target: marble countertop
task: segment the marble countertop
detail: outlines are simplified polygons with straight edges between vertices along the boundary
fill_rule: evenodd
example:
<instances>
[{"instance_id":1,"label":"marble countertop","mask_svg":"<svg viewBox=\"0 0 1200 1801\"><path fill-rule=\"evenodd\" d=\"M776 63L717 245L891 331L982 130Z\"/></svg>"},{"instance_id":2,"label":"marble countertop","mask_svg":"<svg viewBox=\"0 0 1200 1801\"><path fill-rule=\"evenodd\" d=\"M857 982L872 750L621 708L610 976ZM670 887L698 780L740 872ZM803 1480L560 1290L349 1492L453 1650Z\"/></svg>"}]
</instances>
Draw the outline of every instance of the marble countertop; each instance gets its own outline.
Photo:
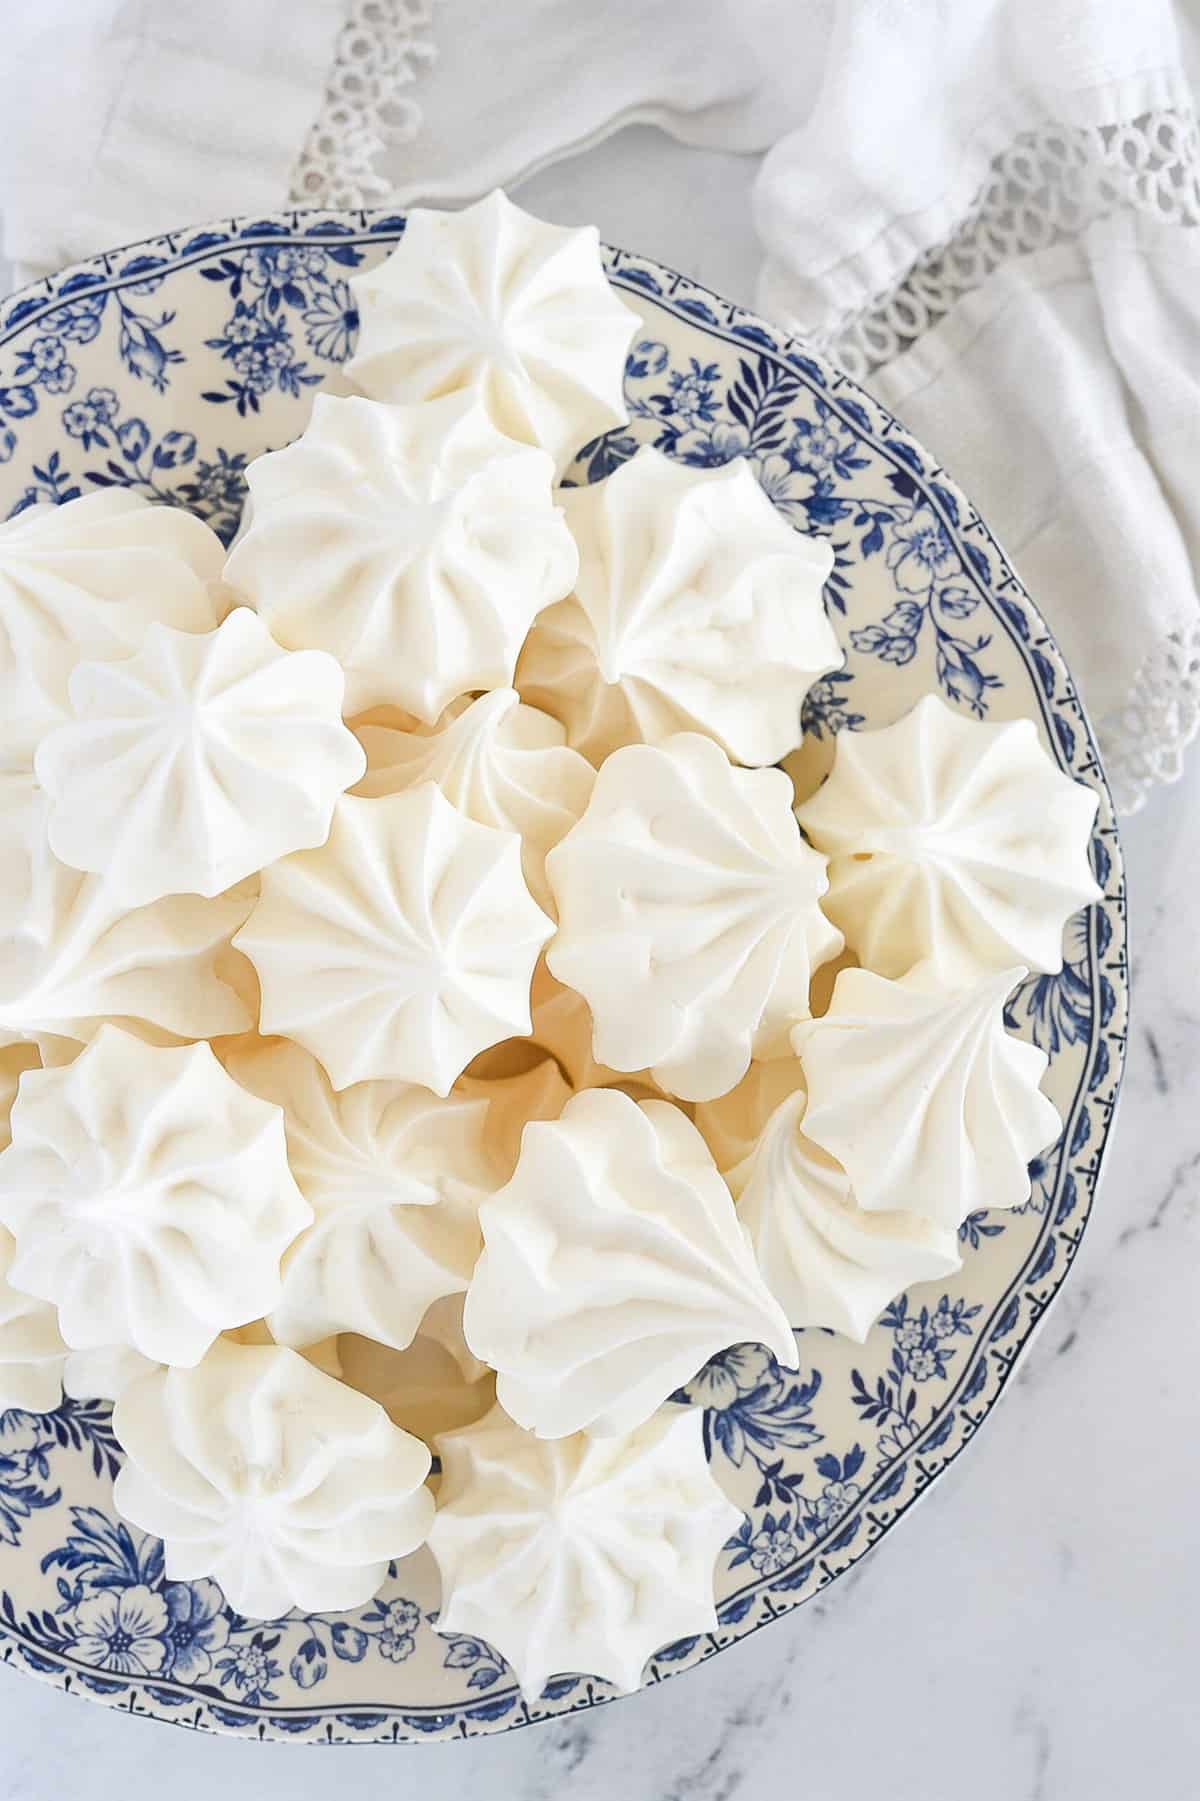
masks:
<instances>
[{"instance_id":1,"label":"marble countertop","mask_svg":"<svg viewBox=\"0 0 1200 1801\"><path fill-rule=\"evenodd\" d=\"M320 1750L202 1738L84 1704L8 1671L0 1671L0 1801L123 1801L124 1796L310 1801L351 1783L442 1801L473 1793L498 1801L715 1801L777 1793L799 1801L943 1801L1102 1801L1152 1788L1157 1801L1193 1797L1200 1754L1195 1596L1200 1583L1193 1372L1200 1364L1200 1108L1189 1093L1200 1065L1200 748L1177 787L1160 790L1123 831L1129 875L1135 1013L1122 1106L1100 1196L1072 1276L988 1428L896 1532L821 1599L677 1681L572 1721L455 1747L359 1748L334 1770ZM525 184L521 200L549 217L596 220L607 238L646 251L749 304L757 258L748 204L753 160L686 150L639 129Z\"/></svg>"}]
</instances>

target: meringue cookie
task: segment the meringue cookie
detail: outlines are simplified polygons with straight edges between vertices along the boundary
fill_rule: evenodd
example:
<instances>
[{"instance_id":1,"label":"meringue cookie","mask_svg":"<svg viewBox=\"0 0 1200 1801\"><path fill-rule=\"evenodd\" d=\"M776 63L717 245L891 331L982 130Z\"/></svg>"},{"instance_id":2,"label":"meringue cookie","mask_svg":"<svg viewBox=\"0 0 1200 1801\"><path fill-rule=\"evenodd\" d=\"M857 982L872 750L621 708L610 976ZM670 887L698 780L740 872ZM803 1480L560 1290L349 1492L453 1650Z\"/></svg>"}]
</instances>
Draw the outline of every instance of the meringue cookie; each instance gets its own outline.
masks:
<instances>
[{"instance_id":1,"label":"meringue cookie","mask_svg":"<svg viewBox=\"0 0 1200 1801\"><path fill-rule=\"evenodd\" d=\"M68 1355L59 1330L55 1307L14 1287L9 1278L16 1251L15 1241L7 1230L0 1226L0 1415L12 1408L35 1413L49 1412L59 1405L63 1387L63 1367Z\"/></svg>"},{"instance_id":2,"label":"meringue cookie","mask_svg":"<svg viewBox=\"0 0 1200 1801\"><path fill-rule=\"evenodd\" d=\"M126 656L138 649L147 627L156 620L190 631L207 631L217 624L217 610L209 585L219 577L225 551L214 533L198 519L175 507L149 504L127 488L113 487L54 507L32 506L0 526L0 766L29 768L39 738L67 715L67 679L79 659L104 660Z\"/></svg>"},{"instance_id":3,"label":"meringue cookie","mask_svg":"<svg viewBox=\"0 0 1200 1801\"><path fill-rule=\"evenodd\" d=\"M11 1142L10 1123L11 1110L17 1094L20 1077L26 1070L39 1068L41 1060L35 1044L15 1043L0 1049L0 1151Z\"/></svg>"},{"instance_id":4,"label":"meringue cookie","mask_svg":"<svg viewBox=\"0 0 1200 1801\"><path fill-rule=\"evenodd\" d=\"M1029 1161L1057 1138L1062 1126L1055 1106L1038 1086L1049 1061L1044 1051L1007 1033L1003 1015L1004 1001L1027 972L1018 967L985 976L968 989L947 992L924 964L897 982L858 968L840 974L828 1014L798 1025L791 1034L809 1085L805 1134L845 1168L860 1208L916 1212L953 1231L975 1210L1020 1206L1030 1195Z\"/></svg>"},{"instance_id":5,"label":"meringue cookie","mask_svg":"<svg viewBox=\"0 0 1200 1801\"><path fill-rule=\"evenodd\" d=\"M70 1351L66 1358L63 1370L62 1385L64 1393L72 1399L83 1400L98 1398L115 1401L131 1383L148 1372L163 1367L158 1361L146 1357L128 1345L110 1345Z\"/></svg>"},{"instance_id":6,"label":"meringue cookie","mask_svg":"<svg viewBox=\"0 0 1200 1801\"><path fill-rule=\"evenodd\" d=\"M801 1090L785 1098L768 1119L751 1154L729 1171L727 1179L742 1223L749 1232L763 1277L794 1327L825 1327L863 1342L883 1307L911 1284L945 1277L961 1267L956 1232L908 1210L868 1211L858 1206L844 1170L801 1131L807 1099Z\"/></svg>"},{"instance_id":7,"label":"meringue cookie","mask_svg":"<svg viewBox=\"0 0 1200 1801\"><path fill-rule=\"evenodd\" d=\"M536 1045L553 1056L573 1089L617 1086L628 1080L628 1072L620 1072L598 1062L594 1054L594 1029L591 1011L582 995L560 983L551 973L543 955L535 969L531 990L531 1011L533 1039ZM643 1070L633 1073L649 1082L649 1071Z\"/></svg>"},{"instance_id":8,"label":"meringue cookie","mask_svg":"<svg viewBox=\"0 0 1200 1801\"><path fill-rule=\"evenodd\" d=\"M335 659L320 651L286 652L276 645L259 617L238 607L211 633L190 633L151 624L138 653L125 661L77 664L68 682L74 720L43 738L35 757L36 778L49 796L48 835L53 852L72 868L106 874L110 891L124 906L137 907L177 892L217 896L280 856L325 842L337 797L366 769L363 749L340 721L344 679Z\"/></svg>"},{"instance_id":9,"label":"meringue cookie","mask_svg":"<svg viewBox=\"0 0 1200 1801\"><path fill-rule=\"evenodd\" d=\"M563 719L570 743L597 764L617 746L640 740L656 745L680 730L697 730L718 741L734 761L751 765L774 764L800 741L800 705L811 683L844 659L820 597L833 562L828 541L798 534L771 503L743 459L712 470L697 470L646 446L605 480L562 494L567 521L580 551L579 572L573 595L542 613L521 655L516 684L525 700Z\"/></svg>"},{"instance_id":10,"label":"meringue cookie","mask_svg":"<svg viewBox=\"0 0 1200 1801\"><path fill-rule=\"evenodd\" d=\"M132 912L120 907L104 878L67 869L49 850L44 827L44 796L37 796L24 854L10 864L17 896L0 937L0 1041L36 1037L45 1053L54 1039L86 1042L106 1019L131 1023L141 1034L188 1040L244 1031L253 1021L238 995L219 977L217 965L250 907L247 897L237 894L210 900L194 896L173 896Z\"/></svg>"},{"instance_id":11,"label":"meringue cookie","mask_svg":"<svg viewBox=\"0 0 1200 1801\"><path fill-rule=\"evenodd\" d=\"M521 873L517 836L469 820L455 810L432 782L410 791L376 800L347 797L339 805L328 842L322 849L295 853L263 871L261 898L234 942L253 962L263 988L261 1030L294 1038L322 1062L335 1089L372 1077L420 1082L444 1097L471 1058L487 1046L530 1029L529 990L534 962L554 927L530 897Z\"/></svg>"},{"instance_id":12,"label":"meringue cookie","mask_svg":"<svg viewBox=\"0 0 1200 1801\"><path fill-rule=\"evenodd\" d=\"M1021 964L1038 971L1061 969L1063 925L1072 913L1101 896L1089 869L1088 850L1099 797L1060 771L1040 744L1032 719L989 725L956 715L937 697L929 694L895 724L877 731L839 733L833 770L824 786L796 812L812 843L831 857L827 909L868 969L895 978L927 959L951 985L965 986L984 973Z\"/></svg>"},{"instance_id":13,"label":"meringue cookie","mask_svg":"<svg viewBox=\"0 0 1200 1801\"><path fill-rule=\"evenodd\" d=\"M636 1103L613 1089L576 1093L557 1121L528 1124L514 1176L479 1212L485 1245L464 1308L464 1332L471 1350L498 1371L497 1398L516 1421L545 1438L586 1429L606 1436L633 1430L715 1353L741 1341L764 1342L780 1362L795 1368L797 1350L787 1320L764 1286L729 1195L698 1132L678 1108L660 1100Z\"/></svg>"},{"instance_id":14,"label":"meringue cookie","mask_svg":"<svg viewBox=\"0 0 1200 1801\"><path fill-rule=\"evenodd\" d=\"M556 1062L551 1056L544 1056L534 1067L508 1077L483 1077L464 1074L456 1085L455 1092L487 1103L486 1140L494 1162L503 1172L503 1181L510 1178L518 1159L525 1126L532 1120L558 1119L572 1091Z\"/></svg>"},{"instance_id":15,"label":"meringue cookie","mask_svg":"<svg viewBox=\"0 0 1200 1801\"><path fill-rule=\"evenodd\" d=\"M131 1385L116 1401L113 1427L127 1455L113 1489L119 1512L142 1530L163 1538L167 1581L216 1580L232 1608L249 1617L276 1618L294 1606L307 1612L348 1610L367 1601L381 1585L390 1559L405 1556L425 1541L434 1503L423 1483L431 1464L427 1447L392 1424L378 1404L329 1377L284 1346L243 1346L220 1340L194 1369L155 1370Z\"/></svg>"},{"instance_id":16,"label":"meringue cookie","mask_svg":"<svg viewBox=\"0 0 1200 1801\"><path fill-rule=\"evenodd\" d=\"M745 1073L752 1057L786 1052L788 1028L808 1013L811 968L840 950L842 939L817 904L826 887L824 859L804 842L791 815L791 785L779 770L737 770L711 740L685 732L656 747L637 745L614 751L599 771L588 809L546 860L560 927L546 954L550 973L582 994L593 1012L595 1058L617 1070L633 1071L648 1063L658 1084L687 1100L707 1101L731 1089Z\"/></svg>"},{"instance_id":17,"label":"meringue cookie","mask_svg":"<svg viewBox=\"0 0 1200 1801\"><path fill-rule=\"evenodd\" d=\"M552 1674L579 1671L608 1680L623 1692L637 1688L646 1662L657 1648L715 1627L714 1568L722 1548L741 1523L741 1512L721 1492L706 1460L701 1410L664 1409L625 1437L598 1440L582 1433L548 1442L524 1433L497 1408L479 1424L438 1437L444 1475L428 1543L441 1573L443 1600L436 1630L485 1638L512 1664L527 1700L535 1701Z\"/></svg>"},{"instance_id":18,"label":"meringue cookie","mask_svg":"<svg viewBox=\"0 0 1200 1801\"><path fill-rule=\"evenodd\" d=\"M10 1277L19 1287L59 1307L61 1334L72 1349L129 1345L154 1361L194 1365L221 1330L261 1317L279 1298L279 1257L313 1216L287 1169L282 1112L246 1094L223 1070L207 1044L168 1049L149 1045L107 1024L77 1060L67 1068L27 1071L11 1114L12 1144L0 1154L0 1219L18 1242Z\"/></svg>"},{"instance_id":19,"label":"meringue cookie","mask_svg":"<svg viewBox=\"0 0 1200 1801\"><path fill-rule=\"evenodd\" d=\"M368 797L388 796L432 779L459 810L476 822L517 832L522 841L522 865L527 887L545 912L553 907L544 867L546 855L585 810L595 777L591 765L565 743L565 730L557 719L521 703L514 689L500 688L471 700L464 697L452 704L434 729L408 733L370 725L359 727L358 736L367 754L368 770L355 792Z\"/></svg>"},{"instance_id":20,"label":"meringue cookie","mask_svg":"<svg viewBox=\"0 0 1200 1801\"><path fill-rule=\"evenodd\" d=\"M252 461L247 471L252 506L251 525L229 560L226 579L265 618L276 639L290 647L331 651L345 668L347 715L390 702L431 723L460 693L511 683L518 652L537 611L570 591L578 557L561 512L551 501L552 464L543 452L502 436L471 396L455 395L400 409L368 400L317 395L310 424L295 444Z\"/></svg>"},{"instance_id":21,"label":"meringue cookie","mask_svg":"<svg viewBox=\"0 0 1200 1801\"><path fill-rule=\"evenodd\" d=\"M692 1111L693 1121L706 1143L719 1170L724 1174L752 1154L769 1119L789 1096L806 1093L803 1065L796 1056L752 1061L746 1074L734 1088L713 1100L697 1104Z\"/></svg>"},{"instance_id":22,"label":"meringue cookie","mask_svg":"<svg viewBox=\"0 0 1200 1801\"><path fill-rule=\"evenodd\" d=\"M355 1334L344 1334L339 1341L344 1381L378 1401L394 1422L431 1445L438 1435L470 1424L484 1416L495 1404L495 1374L471 1354L462 1335L462 1295L453 1295L432 1304L411 1344L400 1351Z\"/></svg>"},{"instance_id":23,"label":"meringue cookie","mask_svg":"<svg viewBox=\"0 0 1200 1801\"><path fill-rule=\"evenodd\" d=\"M346 371L362 390L386 401L424 401L469 387L479 394L491 417L510 437L545 447L561 469L584 443L628 419L622 391L625 355L641 320L616 296L603 272L597 230L560 228L530 216L497 191L457 214L417 209L408 212L403 241L383 263L351 279L362 322L357 350Z\"/></svg>"},{"instance_id":24,"label":"meringue cookie","mask_svg":"<svg viewBox=\"0 0 1200 1801\"><path fill-rule=\"evenodd\" d=\"M250 1092L283 1108L290 1170L313 1211L313 1223L299 1235L284 1257L282 1295L266 1322L277 1342L300 1347L341 1331L357 1332L400 1349L410 1343L432 1301L465 1289L481 1247L477 1207L504 1179L486 1149L486 1103L456 1096L440 1100L421 1087L392 1082L365 1082L335 1094L321 1065L297 1044L282 1043L229 1058L229 1073Z\"/></svg>"}]
</instances>

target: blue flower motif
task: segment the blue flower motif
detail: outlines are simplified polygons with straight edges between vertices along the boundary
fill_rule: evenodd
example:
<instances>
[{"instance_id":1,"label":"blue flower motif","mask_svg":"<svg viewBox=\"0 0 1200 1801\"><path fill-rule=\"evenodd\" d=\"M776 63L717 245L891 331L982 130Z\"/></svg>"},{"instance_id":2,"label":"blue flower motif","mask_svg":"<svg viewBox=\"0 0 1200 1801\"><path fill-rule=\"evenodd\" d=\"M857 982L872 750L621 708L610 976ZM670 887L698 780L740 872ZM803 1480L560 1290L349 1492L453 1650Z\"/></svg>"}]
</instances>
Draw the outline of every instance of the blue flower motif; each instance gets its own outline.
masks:
<instances>
[{"instance_id":1,"label":"blue flower motif","mask_svg":"<svg viewBox=\"0 0 1200 1801\"><path fill-rule=\"evenodd\" d=\"M672 371L668 381L669 397L664 395L662 410L678 417L691 427L712 423L717 418L718 406L715 395L715 386L719 373L717 364L702 365L694 356L686 373L679 370Z\"/></svg>"},{"instance_id":2,"label":"blue flower motif","mask_svg":"<svg viewBox=\"0 0 1200 1801\"><path fill-rule=\"evenodd\" d=\"M815 1504L815 1511L821 1524L834 1525L846 1514L862 1493L861 1485L849 1480L836 1480L826 1484Z\"/></svg>"},{"instance_id":3,"label":"blue flower motif","mask_svg":"<svg viewBox=\"0 0 1200 1801\"><path fill-rule=\"evenodd\" d=\"M959 561L943 526L929 506L918 503L907 515L889 522L890 541L885 560L898 588L907 593L926 594L934 583L957 571Z\"/></svg>"},{"instance_id":4,"label":"blue flower motif","mask_svg":"<svg viewBox=\"0 0 1200 1801\"><path fill-rule=\"evenodd\" d=\"M811 1404L820 1387L821 1375L815 1371L806 1384L790 1372L782 1372L771 1355L761 1346L741 1345L718 1354L690 1384L690 1400L705 1407L705 1442L718 1445L735 1465L740 1467L748 1454L763 1469L762 1455L780 1447L801 1448L816 1441L820 1435L809 1419Z\"/></svg>"},{"instance_id":5,"label":"blue flower motif","mask_svg":"<svg viewBox=\"0 0 1200 1801\"><path fill-rule=\"evenodd\" d=\"M853 456L854 442L852 437L838 435L824 419L813 420L804 416L794 420L794 433L783 454L793 470L806 472L819 477L832 469L839 474L838 465Z\"/></svg>"},{"instance_id":6,"label":"blue flower motif","mask_svg":"<svg viewBox=\"0 0 1200 1801\"><path fill-rule=\"evenodd\" d=\"M420 1610L412 1600L398 1598L387 1602L379 1601L364 1619L382 1622L378 1638L378 1647L383 1657L393 1662L403 1661L412 1655L415 1647L415 1635L421 1620Z\"/></svg>"},{"instance_id":7,"label":"blue flower motif","mask_svg":"<svg viewBox=\"0 0 1200 1801\"><path fill-rule=\"evenodd\" d=\"M767 1515L764 1524L750 1539L750 1563L757 1572L765 1576L774 1575L789 1565L794 1555L795 1544L791 1530L789 1516L785 1515L777 1524L771 1515Z\"/></svg>"},{"instance_id":8,"label":"blue flower motif","mask_svg":"<svg viewBox=\"0 0 1200 1801\"><path fill-rule=\"evenodd\" d=\"M143 456L149 445L151 436L148 426L139 418L129 418L116 428L115 437L124 457L129 461L135 463Z\"/></svg>"},{"instance_id":9,"label":"blue flower motif","mask_svg":"<svg viewBox=\"0 0 1200 1801\"><path fill-rule=\"evenodd\" d=\"M57 336L41 335L33 340L26 353L31 364L42 375L48 374L59 368L67 359L64 345Z\"/></svg>"},{"instance_id":10,"label":"blue flower motif","mask_svg":"<svg viewBox=\"0 0 1200 1801\"><path fill-rule=\"evenodd\" d=\"M257 1630L250 1640L229 1648L227 1654L217 1662L217 1672L223 1685L231 1686L249 1702L277 1698L269 1685L282 1675L281 1665L269 1654L278 1642L277 1634L270 1637Z\"/></svg>"},{"instance_id":11,"label":"blue flower motif","mask_svg":"<svg viewBox=\"0 0 1200 1801\"><path fill-rule=\"evenodd\" d=\"M111 426L120 405L114 390L104 387L91 388L84 399L74 402L64 409L62 419L64 427L70 436L80 439L85 450L97 444L107 446L110 442L104 431Z\"/></svg>"},{"instance_id":12,"label":"blue flower motif","mask_svg":"<svg viewBox=\"0 0 1200 1801\"><path fill-rule=\"evenodd\" d=\"M221 1592L212 1580L203 1579L193 1583L178 1582L167 1585L162 1594L168 1620L167 1638L170 1650L170 1671L178 1680L191 1681L208 1675L213 1667L213 1652L224 1649L228 1642L230 1629Z\"/></svg>"},{"instance_id":13,"label":"blue flower motif","mask_svg":"<svg viewBox=\"0 0 1200 1801\"><path fill-rule=\"evenodd\" d=\"M945 1374L941 1361L936 1352L932 1349L918 1348L910 1351L906 1360L908 1370L917 1381L924 1382L936 1376Z\"/></svg>"},{"instance_id":14,"label":"blue flower motif","mask_svg":"<svg viewBox=\"0 0 1200 1801\"><path fill-rule=\"evenodd\" d=\"M153 1675L162 1671L169 1655L169 1620L164 1596L141 1583L121 1589L106 1589L87 1597L76 1607L74 1615L75 1650L81 1660L95 1668L127 1675Z\"/></svg>"},{"instance_id":15,"label":"blue flower motif","mask_svg":"<svg viewBox=\"0 0 1200 1801\"><path fill-rule=\"evenodd\" d=\"M302 316L308 345L317 355L336 363L344 363L354 350L359 328L359 310L348 283L339 280L318 289L311 304Z\"/></svg>"}]
</instances>

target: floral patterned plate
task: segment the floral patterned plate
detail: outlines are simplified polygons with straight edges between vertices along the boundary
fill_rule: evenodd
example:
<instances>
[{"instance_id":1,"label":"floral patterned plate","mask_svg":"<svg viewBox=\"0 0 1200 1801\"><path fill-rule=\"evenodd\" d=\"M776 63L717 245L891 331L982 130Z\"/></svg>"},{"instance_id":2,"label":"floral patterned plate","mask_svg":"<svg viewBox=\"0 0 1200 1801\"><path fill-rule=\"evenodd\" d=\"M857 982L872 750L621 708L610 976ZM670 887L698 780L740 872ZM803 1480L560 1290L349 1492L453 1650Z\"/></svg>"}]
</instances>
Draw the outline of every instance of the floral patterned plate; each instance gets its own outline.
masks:
<instances>
[{"instance_id":1,"label":"floral patterned plate","mask_svg":"<svg viewBox=\"0 0 1200 1801\"><path fill-rule=\"evenodd\" d=\"M893 1527L982 1425L1072 1262L1091 1206L1121 1074L1128 990L1122 860L1107 791L1073 681L1045 627L970 501L897 422L837 370L751 316L658 264L611 250L610 278L643 319L626 371L631 426L582 449L573 479L597 480L646 441L695 466L747 454L776 506L801 529L829 536L837 556L825 600L848 653L845 668L816 685L805 708L806 762L815 781L837 732L888 723L931 689L969 717L1032 717L1057 763L1100 792L1091 860L1105 898L1072 924L1062 974L1030 980L1010 1003L1009 1025L1050 1053L1049 1086L1067 1123L1061 1141L1034 1165L1032 1200L1017 1213L975 1213L962 1228L964 1268L951 1283L915 1289L891 1305L863 1347L819 1330L802 1333L800 1374L782 1373L760 1349L742 1348L718 1357L690 1385L721 1482L746 1511L718 1569L719 1630L664 1648L648 1668L648 1682L685 1670L826 1588ZM0 1417L0 1659L65 1688L145 1716L246 1736L342 1743L468 1737L608 1700L605 1684L564 1674L531 1706L486 1643L434 1633L437 1575L423 1553L394 1568L378 1599L353 1614L243 1621L211 1582L165 1582L160 1545L115 1518L110 1487L119 1459L107 1408L98 1401ZM228 540L238 523L247 460L298 435L317 387L337 388L358 324L347 277L388 253L405 222L383 214L292 214L177 234L97 259L0 304L0 517L117 483L197 511Z\"/></svg>"}]
</instances>

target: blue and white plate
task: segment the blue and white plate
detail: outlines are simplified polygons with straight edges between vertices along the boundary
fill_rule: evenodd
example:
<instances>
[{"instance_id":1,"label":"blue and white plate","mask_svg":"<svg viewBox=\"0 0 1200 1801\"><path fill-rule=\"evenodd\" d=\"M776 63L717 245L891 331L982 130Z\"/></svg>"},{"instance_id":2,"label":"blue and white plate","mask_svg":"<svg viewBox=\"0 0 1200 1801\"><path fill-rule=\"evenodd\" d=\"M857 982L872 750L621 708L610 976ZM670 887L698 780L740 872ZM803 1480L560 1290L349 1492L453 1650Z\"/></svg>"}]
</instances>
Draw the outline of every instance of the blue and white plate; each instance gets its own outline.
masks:
<instances>
[{"instance_id":1,"label":"blue and white plate","mask_svg":"<svg viewBox=\"0 0 1200 1801\"><path fill-rule=\"evenodd\" d=\"M659 264L611 250L610 279L643 318L625 376L631 426L581 450L572 478L598 479L647 441L693 466L749 455L769 496L800 529L829 536L837 554L826 603L847 651L847 667L816 685L805 708L809 758L823 767L836 732L886 724L932 690L969 718L1033 717L1053 758L1101 796L1091 861L1105 898L1071 924L1062 974L1029 980L1010 1005L1010 1026L1050 1053L1049 1088L1066 1122L1062 1140L1033 1166L1032 1200L1017 1213L975 1213L962 1228L963 1270L952 1282L916 1288L890 1307L863 1347L819 1330L802 1333L800 1374L781 1373L760 1349L737 1349L718 1358L691 1384L720 1481L746 1511L718 1566L719 1631L665 1648L647 1669L650 1683L688 1669L829 1586L892 1528L981 1427L1071 1265L1091 1207L1122 1070L1128 997L1123 872L1111 805L1088 724L1059 651L982 519L944 470L877 403L802 345ZM0 1659L66 1689L139 1714L244 1736L345 1743L461 1737L508 1728L610 1699L605 1684L567 1674L528 1706L504 1663L480 1640L436 1635L437 1574L424 1553L397 1566L377 1600L351 1614L246 1622L230 1611L213 1582L166 1583L159 1543L127 1528L114 1516L110 1483L120 1460L106 1406L86 1401L40 1417L13 1411L0 1418ZM100 258L0 304L0 517L118 483L198 512L227 540L238 526L246 462L300 433L318 387L337 388L358 327L348 277L384 257L404 231L404 219L375 213L294 213L176 234Z\"/></svg>"}]
</instances>

